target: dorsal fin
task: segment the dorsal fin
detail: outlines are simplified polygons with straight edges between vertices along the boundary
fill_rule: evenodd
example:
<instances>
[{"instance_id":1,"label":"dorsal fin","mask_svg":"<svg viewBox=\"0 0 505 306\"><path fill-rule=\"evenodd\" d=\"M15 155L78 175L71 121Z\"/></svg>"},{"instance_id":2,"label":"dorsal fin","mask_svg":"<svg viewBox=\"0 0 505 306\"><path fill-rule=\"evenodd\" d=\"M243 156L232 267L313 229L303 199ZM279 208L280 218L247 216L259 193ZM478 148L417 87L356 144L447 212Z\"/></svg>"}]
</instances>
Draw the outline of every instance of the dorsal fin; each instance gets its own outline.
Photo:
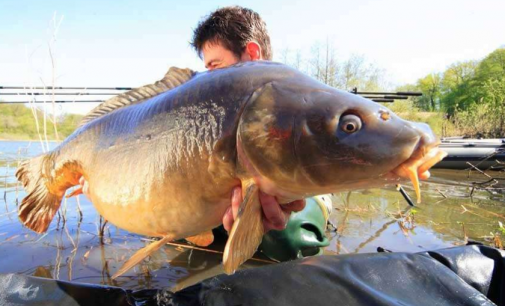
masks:
<instances>
[{"instance_id":1,"label":"dorsal fin","mask_svg":"<svg viewBox=\"0 0 505 306\"><path fill-rule=\"evenodd\" d=\"M179 86L190 80L196 73L196 72L189 69L183 69L175 67L171 67L164 77L164 78L152 84L150 84L125 92L107 100L97 106L82 118L79 127L95 119L121 108L131 105L139 103Z\"/></svg>"}]
</instances>

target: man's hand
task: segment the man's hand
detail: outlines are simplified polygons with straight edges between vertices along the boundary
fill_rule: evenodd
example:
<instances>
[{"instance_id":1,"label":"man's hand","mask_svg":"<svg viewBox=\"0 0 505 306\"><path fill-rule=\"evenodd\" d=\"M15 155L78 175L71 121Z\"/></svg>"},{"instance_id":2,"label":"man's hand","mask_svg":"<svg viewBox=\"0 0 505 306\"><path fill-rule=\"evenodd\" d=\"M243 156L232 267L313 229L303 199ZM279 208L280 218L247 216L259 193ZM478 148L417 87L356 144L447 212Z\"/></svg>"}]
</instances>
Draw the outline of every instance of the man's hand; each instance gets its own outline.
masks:
<instances>
[{"instance_id":1,"label":"man's hand","mask_svg":"<svg viewBox=\"0 0 505 306\"><path fill-rule=\"evenodd\" d=\"M81 185L82 189L82 193L89 198L89 185L87 181L85 180L83 176L81 176L79 180L79 184Z\"/></svg>"},{"instance_id":2,"label":"man's hand","mask_svg":"<svg viewBox=\"0 0 505 306\"><path fill-rule=\"evenodd\" d=\"M282 230L285 228L291 212L301 211L305 206L305 200L299 200L286 204L280 205L275 198L260 191L259 197L263 212L263 224L265 233L273 229L276 230ZM226 211L223 217L223 226L229 233L237 216L239 207L242 201L242 190L239 185L232 190L231 205Z\"/></svg>"}]
</instances>

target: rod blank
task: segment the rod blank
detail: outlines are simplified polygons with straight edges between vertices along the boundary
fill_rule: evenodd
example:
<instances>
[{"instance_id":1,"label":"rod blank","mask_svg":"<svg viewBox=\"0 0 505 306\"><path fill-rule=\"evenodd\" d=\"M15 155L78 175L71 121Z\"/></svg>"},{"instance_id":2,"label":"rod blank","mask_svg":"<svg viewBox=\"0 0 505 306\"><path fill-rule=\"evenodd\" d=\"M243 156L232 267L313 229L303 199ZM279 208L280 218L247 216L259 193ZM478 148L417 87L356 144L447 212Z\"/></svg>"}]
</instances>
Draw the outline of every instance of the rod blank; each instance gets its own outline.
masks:
<instances>
[{"instance_id":1,"label":"rod blank","mask_svg":"<svg viewBox=\"0 0 505 306\"><path fill-rule=\"evenodd\" d=\"M117 95L120 93L80 93L76 92L64 93L59 92L57 93L46 92L48 93L40 92L36 92L16 93L4 93L0 92L0 96L5 95L25 96L32 96L30 95L37 96L49 96L54 94L55 95L77 95L75 96L84 95Z\"/></svg>"},{"instance_id":2,"label":"rod blank","mask_svg":"<svg viewBox=\"0 0 505 306\"><path fill-rule=\"evenodd\" d=\"M420 92L364 92L354 91L353 89L352 93L360 95L388 95L407 96L422 96L422 93Z\"/></svg>"},{"instance_id":3,"label":"rod blank","mask_svg":"<svg viewBox=\"0 0 505 306\"><path fill-rule=\"evenodd\" d=\"M406 96L400 96L386 95L380 96L382 95L372 96L366 96L365 94L364 98L371 99L379 99L377 98L384 99L408 99L408 97Z\"/></svg>"},{"instance_id":4,"label":"rod blank","mask_svg":"<svg viewBox=\"0 0 505 306\"><path fill-rule=\"evenodd\" d=\"M55 90L53 89L62 90L131 90L134 88L132 87L55 87L51 86L43 87L36 87L16 86L0 86L0 89L4 89L23 90Z\"/></svg>"},{"instance_id":5,"label":"rod blank","mask_svg":"<svg viewBox=\"0 0 505 306\"><path fill-rule=\"evenodd\" d=\"M394 102L394 100L392 99L384 99L378 98L380 99L372 99L372 101L377 102L385 103Z\"/></svg>"},{"instance_id":6,"label":"rod blank","mask_svg":"<svg viewBox=\"0 0 505 306\"><path fill-rule=\"evenodd\" d=\"M60 100L56 100L55 103L100 103L106 101L104 100ZM0 101L0 104L19 104L38 103L51 103L54 101Z\"/></svg>"}]
</instances>

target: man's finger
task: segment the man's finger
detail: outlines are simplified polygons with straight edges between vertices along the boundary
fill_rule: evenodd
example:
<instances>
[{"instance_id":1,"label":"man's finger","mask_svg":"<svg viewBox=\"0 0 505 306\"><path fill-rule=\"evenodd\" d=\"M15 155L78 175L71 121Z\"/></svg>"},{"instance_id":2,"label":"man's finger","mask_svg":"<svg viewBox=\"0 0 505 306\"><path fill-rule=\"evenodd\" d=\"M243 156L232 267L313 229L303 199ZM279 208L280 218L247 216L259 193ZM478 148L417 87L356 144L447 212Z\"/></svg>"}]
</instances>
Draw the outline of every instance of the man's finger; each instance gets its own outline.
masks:
<instances>
[{"instance_id":1,"label":"man's finger","mask_svg":"<svg viewBox=\"0 0 505 306\"><path fill-rule=\"evenodd\" d=\"M82 185L83 187L82 186L82 191L84 195L89 196L89 185L87 181L84 181L84 184Z\"/></svg>"},{"instance_id":2,"label":"man's finger","mask_svg":"<svg viewBox=\"0 0 505 306\"><path fill-rule=\"evenodd\" d=\"M260 202L262 206L263 213L266 220L267 221L277 229L281 229L285 228L286 223L287 219L284 213L276 199L272 196L266 194L260 191Z\"/></svg>"},{"instance_id":3,"label":"man's finger","mask_svg":"<svg viewBox=\"0 0 505 306\"><path fill-rule=\"evenodd\" d=\"M89 197L89 185L88 183L82 175L79 179L79 184L81 185L81 189L83 194Z\"/></svg>"},{"instance_id":4,"label":"man's finger","mask_svg":"<svg viewBox=\"0 0 505 306\"><path fill-rule=\"evenodd\" d=\"M242 201L242 188L239 186L235 187L234 187L232 191L231 205L232 211L232 224L237 217L239 208Z\"/></svg>"},{"instance_id":5,"label":"man's finger","mask_svg":"<svg viewBox=\"0 0 505 306\"><path fill-rule=\"evenodd\" d=\"M265 218L263 218L263 220L264 232L266 233L271 230L276 230L280 231L285 229L288 222L275 224L271 222ZM288 213L283 211L284 219L287 220L288 220L291 213Z\"/></svg>"},{"instance_id":6,"label":"man's finger","mask_svg":"<svg viewBox=\"0 0 505 306\"><path fill-rule=\"evenodd\" d=\"M289 213L294 212L298 212L304 209L306 204L304 199L300 200L297 200L290 203L284 204L281 205L281 209L284 211Z\"/></svg>"},{"instance_id":7,"label":"man's finger","mask_svg":"<svg viewBox=\"0 0 505 306\"><path fill-rule=\"evenodd\" d=\"M226 211L223 217L223 226L227 232L230 232L233 225L234 220L232 211L231 206L229 206Z\"/></svg>"}]
</instances>

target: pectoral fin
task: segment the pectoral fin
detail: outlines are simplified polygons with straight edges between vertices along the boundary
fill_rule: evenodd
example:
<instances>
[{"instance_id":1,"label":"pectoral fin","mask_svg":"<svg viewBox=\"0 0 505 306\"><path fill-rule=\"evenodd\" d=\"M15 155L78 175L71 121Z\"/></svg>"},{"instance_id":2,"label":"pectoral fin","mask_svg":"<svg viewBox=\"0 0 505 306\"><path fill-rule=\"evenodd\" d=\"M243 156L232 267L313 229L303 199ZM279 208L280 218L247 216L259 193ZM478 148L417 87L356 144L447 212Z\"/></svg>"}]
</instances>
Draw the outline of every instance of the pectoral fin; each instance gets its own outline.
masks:
<instances>
[{"instance_id":1,"label":"pectoral fin","mask_svg":"<svg viewBox=\"0 0 505 306\"><path fill-rule=\"evenodd\" d=\"M234 223L223 254L223 261L224 269L227 274L232 274L244 262L253 256L261 242L264 234L264 230L262 220L262 210L259 198L259 189L252 179L242 182L242 189L245 194L243 201L240 205L237 217Z\"/></svg>"},{"instance_id":2,"label":"pectoral fin","mask_svg":"<svg viewBox=\"0 0 505 306\"><path fill-rule=\"evenodd\" d=\"M185 238L188 242L192 242L190 243L197 245L195 246L205 247L209 246L214 240L214 236L211 230L197 235Z\"/></svg>"},{"instance_id":3,"label":"pectoral fin","mask_svg":"<svg viewBox=\"0 0 505 306\"><path fill-rule=\"evenodd\" d=\"M169 241L173 240L173 236L164 236L163 238L150 244L136 252L130 259L126 261L123 265L111 278L114 279L120 276L147 257L156 251Z\"/></svg>"}]
</instances>

